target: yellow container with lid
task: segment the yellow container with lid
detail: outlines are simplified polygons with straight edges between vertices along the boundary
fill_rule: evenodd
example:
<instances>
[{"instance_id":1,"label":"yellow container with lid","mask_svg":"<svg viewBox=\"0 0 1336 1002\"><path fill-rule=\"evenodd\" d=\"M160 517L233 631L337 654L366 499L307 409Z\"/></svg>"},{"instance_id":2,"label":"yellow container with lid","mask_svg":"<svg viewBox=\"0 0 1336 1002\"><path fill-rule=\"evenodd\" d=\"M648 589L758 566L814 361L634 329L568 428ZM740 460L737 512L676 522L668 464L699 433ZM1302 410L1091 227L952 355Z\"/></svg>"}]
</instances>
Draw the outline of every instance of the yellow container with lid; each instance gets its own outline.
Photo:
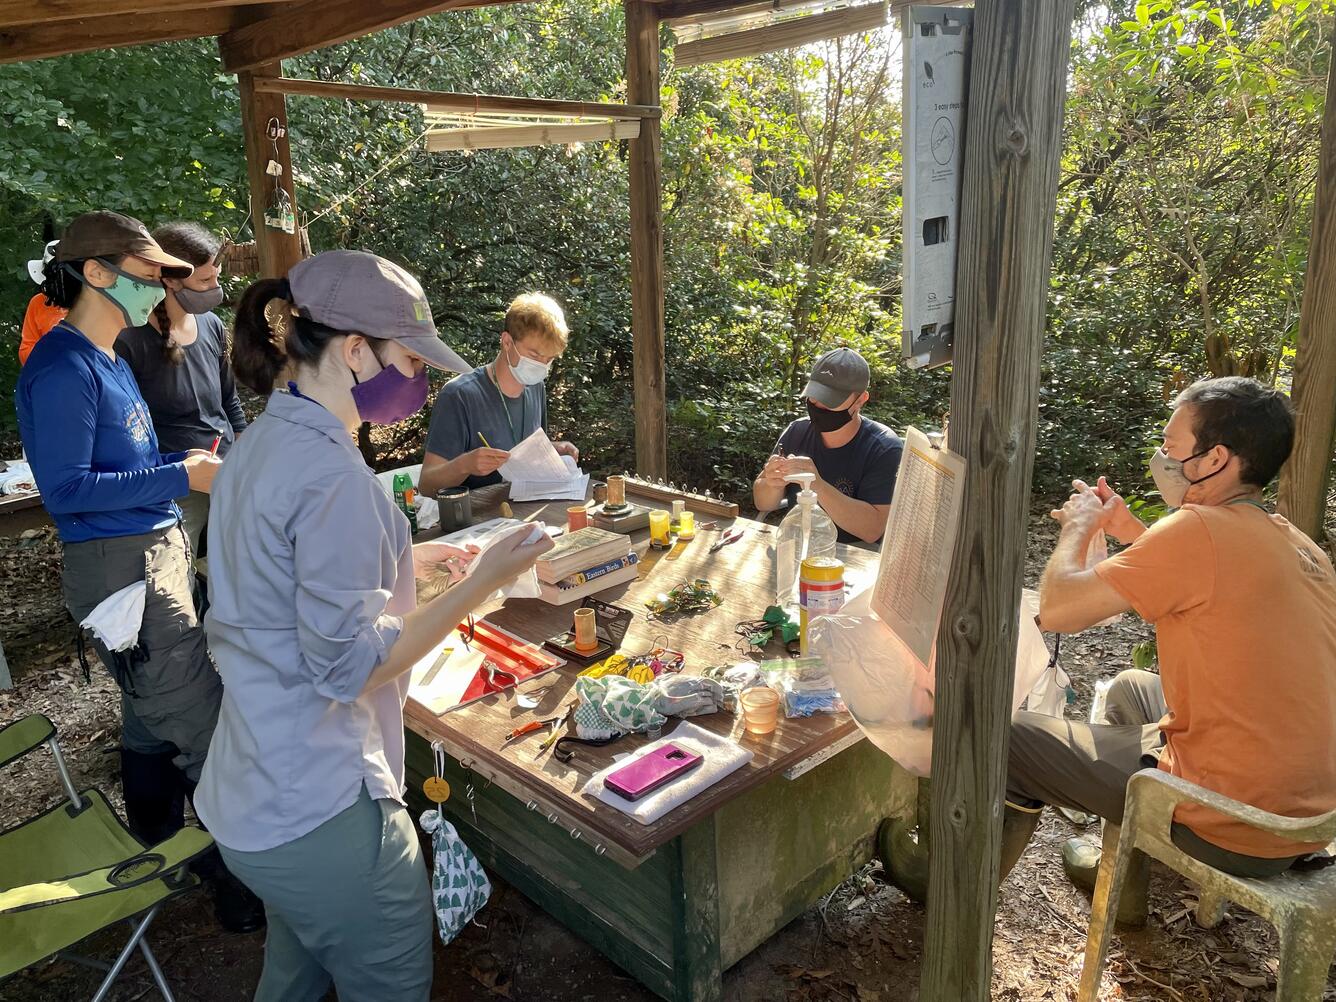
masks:
<instances>
[{"instance_id":1,"label":"yellow container with lid","mask_svg":"<svg viewBox=\"0 0 1336 1002\"><path fill-rule=\"evenodd\" d=\"M844 565L842 561L832 557L817 556L804 559L800 566L799 594L800 614L800 652L804 657L809 653L808 626L810 618L838 613L843 607L845 598Z\"/></svg>"}]
</instances>

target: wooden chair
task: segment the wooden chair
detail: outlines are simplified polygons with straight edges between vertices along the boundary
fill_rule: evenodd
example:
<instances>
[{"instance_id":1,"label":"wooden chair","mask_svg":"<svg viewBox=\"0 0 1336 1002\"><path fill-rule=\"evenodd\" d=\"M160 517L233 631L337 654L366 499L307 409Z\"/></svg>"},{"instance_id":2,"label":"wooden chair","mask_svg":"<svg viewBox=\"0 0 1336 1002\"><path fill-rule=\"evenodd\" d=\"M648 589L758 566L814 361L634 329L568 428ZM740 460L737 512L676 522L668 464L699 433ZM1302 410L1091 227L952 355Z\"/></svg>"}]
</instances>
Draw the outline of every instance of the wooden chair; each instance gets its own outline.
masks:
<instances>
[{"instance_id":1,"label":"wooden chair","mask_svg":"<svg viewBox=\"0 0 1336 1002\"><path fill-rule=\"evenodd\" d=\"M1156 769L1145 769L1131 778L1127 788L1125 816L1121 827L1105 823L1103 851L1093 902L1078 1002L1095 1002L1116 913L1119 894L1135 852L1141 851L1165 864L1199 885L1197 922L1207 929L1221 921L1226 904L1231 901L1268 919L1277 929L1281 945L1276 1002L1320 1002L1336 945L1336 866L1310 871L1290 871L1265 879L1240 878L1224 873L1186 854L1171 841L1170 832L1175 808L1182 803L1198 803L1262 831L1300 843L1330 842L1336 835L1336 810L1315 818L1290 818L1265 812L1204 789Z\"/></svg>"}]
</instances>

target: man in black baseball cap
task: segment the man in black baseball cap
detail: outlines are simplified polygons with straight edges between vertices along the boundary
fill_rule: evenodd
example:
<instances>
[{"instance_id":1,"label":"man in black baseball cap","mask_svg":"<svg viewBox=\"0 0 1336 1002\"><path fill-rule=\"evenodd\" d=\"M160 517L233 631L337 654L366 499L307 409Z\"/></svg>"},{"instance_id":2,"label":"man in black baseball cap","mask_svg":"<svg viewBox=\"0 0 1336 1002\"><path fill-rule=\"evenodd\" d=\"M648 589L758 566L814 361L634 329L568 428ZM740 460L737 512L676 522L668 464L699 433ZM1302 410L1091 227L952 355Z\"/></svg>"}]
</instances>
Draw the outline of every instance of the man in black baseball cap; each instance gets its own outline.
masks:
<instances>
[{"instance_id":1,"label":"man in black baseball cap","mask_svg":"<svg viewBox=\"0 0 1336 1002\"><path fill-rule=\"evenodd\" d=\"M815 364L803 393L809 416L793 422L782 434L754 485L754 503L761 513L794 504L799 485L785 479L794 473L814 473L818 502L835 523L842 543L877 543L883 535L904 442L889 428L860 414L869 398L870 369L865 359L854 349L842 347L824 353Z\"/></svg>"}]
</instances>

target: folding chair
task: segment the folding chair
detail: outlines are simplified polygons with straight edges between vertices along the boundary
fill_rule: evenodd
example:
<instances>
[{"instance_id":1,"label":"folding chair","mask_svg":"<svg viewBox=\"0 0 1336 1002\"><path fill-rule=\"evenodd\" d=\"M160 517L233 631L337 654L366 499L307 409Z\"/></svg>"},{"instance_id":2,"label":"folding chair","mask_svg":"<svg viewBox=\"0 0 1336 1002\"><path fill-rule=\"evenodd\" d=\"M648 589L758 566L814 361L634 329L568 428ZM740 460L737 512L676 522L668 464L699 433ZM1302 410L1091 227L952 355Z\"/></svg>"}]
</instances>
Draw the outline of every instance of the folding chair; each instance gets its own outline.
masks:
<instances>
[{"instance_id":1,"label":"folding chair","mask_svg":"<svg viewBox=\"0 0 1336 1002\"><path fill-rule=\"evenodd\" d=\"M151 849L130 832L98 789L76 791L56 739L56 729L47 717L34 713L0 729L0 768L47 743L51 750L67 799L35 817L0 833L0 981L54 954L108 972L92 1001L103 1002L136 947L140 950L164 1000L173 1002L172 994L144 935L163 902L200 884L184 865L213 846L212 838L200 828L185 828ZM66 949L100 930L125 920L132 934L112 964L70 954Z\"/></svg>"}]
</instances>

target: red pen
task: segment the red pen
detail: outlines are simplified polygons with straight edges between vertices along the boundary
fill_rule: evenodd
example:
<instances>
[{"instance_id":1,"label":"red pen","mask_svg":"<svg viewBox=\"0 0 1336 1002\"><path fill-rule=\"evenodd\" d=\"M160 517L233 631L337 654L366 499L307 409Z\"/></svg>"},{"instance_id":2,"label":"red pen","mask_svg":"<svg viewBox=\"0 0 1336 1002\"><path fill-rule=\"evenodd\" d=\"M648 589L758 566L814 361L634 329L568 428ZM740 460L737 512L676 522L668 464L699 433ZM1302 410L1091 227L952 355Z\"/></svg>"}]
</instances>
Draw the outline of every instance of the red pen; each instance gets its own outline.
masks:
<instances>
[{"instance_id":1,"label":"red pen","mask_svg":"<svg viewBox=\"0 0 1336 1002\"><path fill-rule=\"evenodd\" d=\"M211 447L210 454L210 458L216 458L217 453L221 440L221 435L216 435Z\"/></svg>"}]
</instances>

